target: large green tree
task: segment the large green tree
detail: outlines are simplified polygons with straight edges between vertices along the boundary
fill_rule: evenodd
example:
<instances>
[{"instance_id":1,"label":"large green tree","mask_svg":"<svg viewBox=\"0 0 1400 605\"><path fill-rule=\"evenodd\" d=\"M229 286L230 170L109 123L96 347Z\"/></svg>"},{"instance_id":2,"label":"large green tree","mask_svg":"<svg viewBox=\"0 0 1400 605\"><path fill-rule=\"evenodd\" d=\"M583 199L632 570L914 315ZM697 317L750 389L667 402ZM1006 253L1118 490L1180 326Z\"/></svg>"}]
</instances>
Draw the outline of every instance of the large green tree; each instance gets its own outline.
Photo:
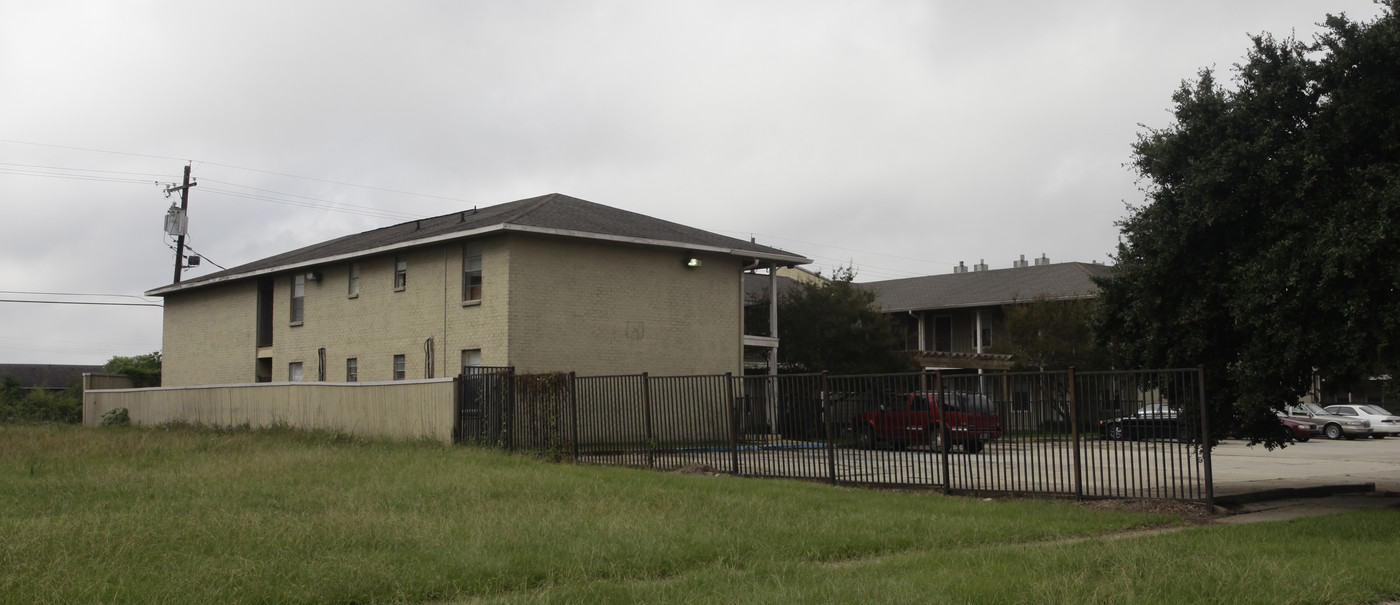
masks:
<instances>
[{"instance_id":1,"label":"large green tree","mask_svg":"<svg viewBox=\"0 0 1400 605\"><path fill-rule=\"evenodd\" d=\"M147 354L132 356L112 356L104 366L104 371L111 373L125 375L131 379L135 387L157 387L161 385L162 362L162 354L157 351Z\"/></svg>"},{"instance_id":2,"label":"large green tree","mask_svg":"<svg viewBox=\"0 0 1400 605\"><path fill-rule=\"evenodd\" d=\"M855 374L912 371L917 367L903 351L888 316L874 306L875 294L853 283L855 272L848 268L837 268L830 280L796 283L794 288L779 298L779 365L789 372L830 372L834 374Z\"/></svg>"},{"instance_id":3,"label":"large green tree","mask_svg":"<svg viewBox=\"0 0 1400 605\"><path fill-rule=\"evenodd\" d=\"M1355 22L1344 16L1327 16L1324 32L1309 42L1258 35L1230 86L1221 85L1209 70L1183 85L1173 96L1175 124L1142 134L1134 147L1134 165L1143 180L1148 200L1122 220L1115 275L1103 280L1095 331L1122 364L1133 366L1206 366L1215 426L1245 426L1252 437L1267 442L1279 436L1271 410L1307 392L1313 372L1340 378L1400 368L1400 103L1400 24L1396 15L1397 0L1383 0L1381 16L1370 22Z\"/></svg>"},{"instance_id":4,"label":"large green tree","mask_svg":"<svg viewBox=\"0 0 1400 605\"><path fill-rule=\"evenodd\" d=\"M1061 370L1073 367L1080 370L1103 370L1112 367L1106 350L1095 342L1090 326L1096 303L1089 299L1055 300L1045 296L1038 297L1004 306L1001 335L990 352L1012 355L1017 370Z\"/></svg>"}]
</instances>

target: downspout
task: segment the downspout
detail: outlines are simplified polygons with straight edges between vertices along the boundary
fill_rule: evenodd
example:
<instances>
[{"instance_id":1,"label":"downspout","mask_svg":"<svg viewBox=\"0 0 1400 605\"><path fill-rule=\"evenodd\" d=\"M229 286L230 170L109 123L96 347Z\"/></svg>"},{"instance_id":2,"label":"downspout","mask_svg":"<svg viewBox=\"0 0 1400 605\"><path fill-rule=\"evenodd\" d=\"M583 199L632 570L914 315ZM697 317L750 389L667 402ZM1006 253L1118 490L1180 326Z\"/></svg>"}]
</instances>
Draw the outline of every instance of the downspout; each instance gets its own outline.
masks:
<instances>
[{"instance_id":1,"label":"downspout","mask_svg":"<svg viewBox=\"0 0 1400 605\"><path fill-rule=\"evenodd\" d=\"M744 376L744 337L746 334L746 305L747 301L743 275L757 267L760 263L760 259L754 258L751 264L741 267L739 295L740 301L740 334L739 340L739 367L737 370L740 376Z\"/></svg>"}]
</instances>

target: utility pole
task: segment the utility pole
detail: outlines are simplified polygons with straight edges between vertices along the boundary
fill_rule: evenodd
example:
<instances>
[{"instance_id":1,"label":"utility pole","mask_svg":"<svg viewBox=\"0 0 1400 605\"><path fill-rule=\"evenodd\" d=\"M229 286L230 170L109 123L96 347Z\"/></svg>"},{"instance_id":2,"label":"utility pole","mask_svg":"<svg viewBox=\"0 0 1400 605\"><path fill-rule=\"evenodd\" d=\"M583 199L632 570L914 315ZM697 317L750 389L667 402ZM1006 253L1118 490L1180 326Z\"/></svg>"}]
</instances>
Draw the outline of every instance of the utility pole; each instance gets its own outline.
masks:
<instances>
[{"instance_id":1,"label":"utility pole","mask_svg":"<svg viewBox=\"0 0 1400 605\"><path fill-rule=\"evenodd\" d=\"M180 208L182 216L187 214L189 188L198 185L190 182L191 166L187 164L184 168L183 186L171 187L165 190L167 194L179 190L181 194L181 204ZM175 262L173 283L180 283L182 268L184 262L184 252L185 233L182 229L177 238Z\"/></svg>"}]
</instances>

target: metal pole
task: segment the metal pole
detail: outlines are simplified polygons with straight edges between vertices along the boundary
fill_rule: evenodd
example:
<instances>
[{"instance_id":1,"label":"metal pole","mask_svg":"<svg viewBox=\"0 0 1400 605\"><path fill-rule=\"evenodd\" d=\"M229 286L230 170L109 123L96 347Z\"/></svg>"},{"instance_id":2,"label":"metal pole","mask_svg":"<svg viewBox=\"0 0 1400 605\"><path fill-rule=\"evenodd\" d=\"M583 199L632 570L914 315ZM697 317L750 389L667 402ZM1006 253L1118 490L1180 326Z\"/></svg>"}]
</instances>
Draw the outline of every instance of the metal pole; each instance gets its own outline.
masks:
<instances>
[{"instance_id":1,"label":"metal pole","mask_svg":"<svg viewBox=\"0 0 1400 605\"><path fill-rule=\"evenodd\" d=\"M645 434L645 444L647 455L647 463L649 467L654 466L654 457L655 453L653 444L652 423L650 404L649 375L646 371L641 374L643 401L643 410Z\"/></svg>"},{"instance_id":2,"label":"metal pole","mask_svg":"<svg viewBox=\"0 0 1400 605\"><path fill-rule=\"evenodd\" d=\"M737 447L738 439L737 433L738 429L738 408L737 401L734 395L734 378L732 373L725 373L727 400L728 404L729 444L731 468L731 474L737 475L739 471L739 459Z\"/></svg>"},{"instance_id":3,"label":"metal pole","mask_svg":"<svg viewBox=\"0 0 1400 605\"><path fill-rule=\"evenodd\" d=\"M165 190L168 193L178 189L181 193L181 212L182 216L187 216L188 200L189 189L193 186L190 182L191 165L184 166L183 177L183 185L177 188L173 187ZM184 260L184 256L183 252L184 248L185 236L183 229L177 239L174 273L173 283L179 283L181 279L182 268Z\"/></svg>"},{"instance_id":4,"label":"metal pole","mask_svg":"<svg viewBox=\"0 0 1400 605\"><path fill-rule=\"evenodd\" d=\"M949 454L951 449L950 436L945 418L946 391L941 376L941 370L935 370L938 411L938 419L940 435L940 455L943 484L943 494L948 496L951 492L951 479Z\"/></svg>"},{"instance_id":5,"label":"metal pole","mask_svg":"<svg viewBox=\"0 0 1400 605\"><path fill-rule=\"evenodd\" d=\"M1212 447L1209 426L1209 419L1204 380L1204 366L1200 365L1197 369L1197 377L1200 400L1201 422L1201 441L1199 445L1203 459L1203 468L1206 493L1206 502L1213 510L1214 504L1213 474L1211 456Z\"/></svg>"},{"instance_id":6,"label":"metal pole","mask_svg":"<svg viewBox=\"0 0 1400 605\"><path fill-rule=\"evenodd\" d=\"M1083 499L1081 438L1079 424L1077 404L1075 372L1073 365L1068 370L1070 414L1074 461L1073 474L1075 499Z\"/></svg>"},{"instance_id":7,"label":"metal pole","mask_svg":"<svg viewBox=\"0 0 1400 605\"><path fill-rule=\"evenodd\" d=\"M832 422L833 412L830 407L830 401L827 378L827 372L823 371L820 376L819 386L820 390L821 412L825 421L827 440L827 463L830 480L833 485L837 483L837 478L835 462L834 443L835 439Z\"/></svg>"},{"instance_id":8,"label":"metal pole","mask_svg":"<svg viewBox=\"0 0 1400 605\"><path fill-rule=\"evenodd\" d=\"M572 454L574 462L578 462L579 458L579 430L577 408L577 400L575 386L576 373L571 371L568 375L568 397L569 401L572 430Z\"/></svg>"}]
</instances>

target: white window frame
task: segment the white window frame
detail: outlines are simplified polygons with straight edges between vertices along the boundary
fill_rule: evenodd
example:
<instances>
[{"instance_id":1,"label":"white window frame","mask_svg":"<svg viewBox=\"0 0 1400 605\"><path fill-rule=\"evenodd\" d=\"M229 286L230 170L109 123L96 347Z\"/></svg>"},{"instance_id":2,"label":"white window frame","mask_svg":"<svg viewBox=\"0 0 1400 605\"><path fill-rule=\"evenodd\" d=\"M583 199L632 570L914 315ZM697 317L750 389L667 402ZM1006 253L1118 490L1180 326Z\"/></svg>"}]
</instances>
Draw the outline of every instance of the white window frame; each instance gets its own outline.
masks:
<instances>
[{"instance_id":1,"label":"white window frame","mask_svg":"<svg viewBox=\"0 0 1400 605\"><path fill-rule=\"evenodd\" d=\"M360 290L360 267L359 263L350 263L348 270L348 286L347 293L350 298L354 298L358 297Z\"/></svg>"},{"instance_id":2,"label":"white window frame","mask_svg":"<svg viewBox=\"0 0 1400 605\"><path fill-rule=\"evenodd\" d=\"M401 291L406 289L407 273L407 257L404 255L396 255L394 263L394 291Z\"/></svg>"},{"instance_id":3,"label":"white window frame","mask_svg":"<svg viewBox=\"0 0 1400 605\"><path fill-rule=\"evenodd\" d=\"M306 274L293 275L291 289L290 320L291 324L300 324L304 321Z\"/></svg>"},{"instance_id":4,"label":"white window frame","mask_svg":"<svg viewBox=\"0 0 1400 605\"><path fill-rule=\"evenodd\" d=\"M479 302L483 295L482 247L480 243L468 243L463 246L463 287L462 294L464 302Z\"/></svg>"}]
</instances>

